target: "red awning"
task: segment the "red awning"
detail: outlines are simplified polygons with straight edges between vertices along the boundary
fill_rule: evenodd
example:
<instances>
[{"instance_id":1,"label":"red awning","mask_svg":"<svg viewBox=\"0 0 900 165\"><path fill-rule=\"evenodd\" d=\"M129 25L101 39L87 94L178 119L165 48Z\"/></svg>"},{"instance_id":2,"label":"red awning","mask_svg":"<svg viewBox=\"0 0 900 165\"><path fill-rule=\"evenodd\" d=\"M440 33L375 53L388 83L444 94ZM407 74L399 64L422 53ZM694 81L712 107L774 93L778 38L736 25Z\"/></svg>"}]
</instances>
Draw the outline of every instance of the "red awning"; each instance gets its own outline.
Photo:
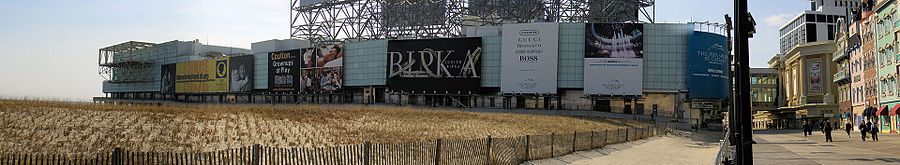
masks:
<instances>
[{"instance_id":1,"label":"red awning","mask_svg":"<svg viewBox=\"0 0 900 165\"><path fill-rule=\"evenodd\" d=\"M874 114L870 114L873 116L878 116L882 114L882 112L887 112L888 106L883 106L877 110Z\"/></svg>"},{"instance_id":2,"label":"red awning","mask_svg":"<svg viewBox=\"0 0 900 165\"><path fill-rule=\"evenodd\" d=\"M885 107L888 107L886 106L883 108L879 109L875 114L875 116L879 116L888 115L889 110ZM891 107L891 110L896 110L899 106L900 108L900 104L897 104L899 105L895 105L892 109Z\"/></svg>"},{"instance_id":3,"label":"red awning","mask_svg":"<svg viewBox=\"0 0 900 165\"><path fill-rule=\"evenodd\" d=\"M889 115L897 115L898 109L900 109L900 104L896 105L890 110Z\"/></svg>"}]
</instances>

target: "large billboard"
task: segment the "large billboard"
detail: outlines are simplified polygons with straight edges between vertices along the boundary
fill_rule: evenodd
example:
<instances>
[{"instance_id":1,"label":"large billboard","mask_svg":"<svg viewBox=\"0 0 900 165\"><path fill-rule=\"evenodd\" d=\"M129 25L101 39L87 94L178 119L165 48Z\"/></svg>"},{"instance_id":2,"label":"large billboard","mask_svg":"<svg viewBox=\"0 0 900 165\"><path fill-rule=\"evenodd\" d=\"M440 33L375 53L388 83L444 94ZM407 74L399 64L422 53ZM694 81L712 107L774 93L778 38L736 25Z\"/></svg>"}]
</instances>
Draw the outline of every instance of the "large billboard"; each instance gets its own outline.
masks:
<instances>
[{"instance_id":1,"label":"large billboard","mask_svg":"<svg viewBox=\"0 0 900 165\"><path fill-rule=\"evenodd\" d=\"M548 93L555 94L557 90L558 47L559 37L559 24L555 23L530 23L528 24L504 24L502 28L501 81L501 91L504 93Z\"/></svg>"},{"instance_id":2,"label":"large billboard","mask_svg":"<svg viewBox=\"0 0 900 165\"><path fill-rule=\"evenodd\" d=\"M307 52L307 49L295 49L297 50L292 50L269 53L268 70L268 84L270 91L277 92L296 92L302 90L301 75L300 76L303 55Z\"/></svg>"},{"instance_id":3,"label":"large billboard","mask_svg":"<svg viewBox=\"0 0 900 165\"><path fill-rule=\"evenodd\" d=\"M178 64L166 64L161 66L161 93L163 93L170 94L175 93L176 87L175 89L176 83L176 65Z\"/></svg>"},{"instance_id":4,"label":"large billboard","mask_svg":"<svg viewBox=\"0 0 900 165\"><path fill-rule=\"evenodd\" d=\"M230 57L228 69L229 69L229 86L230 84L229 91L232 92L253 92L253 84L254 65L253 56L246 55L244 56L238 56Z\"/></svg>"},{"instance_id":5,"label":"large billboard","mask_svg":"<svg viewBox=\"0 0 900 165\"><path fill-rule=\"evenodd\" d=\"M482 42L480 38L454 38L450 39L397 40L388 41L387 63L387 84L390 90L414 92L441 93L476 93L480 92Z\"/></svg>"},{"instance_id":6,"label":"large billboard","mask_svg":"<svg viewBox=\"0 0 900 165\"><path fill-rule=\"evenodd\" d=\"M809 76L808 80L809 84L808 91L810 95L822 94L823 90L822 66L822 62L820 61L811 61L813 62L809 62L808 67Z\"/></svg>"},{"instance_id":7,"label":"large billboard","mask_svg":"<svg viewBox=\"0 0 900 165\"><path fill-rule=\"evenodd\" d=\"M309 93L331 93L341 90L343 82L343 59L344 53L341 45L332 45L313 49L309 49L309 53L305 53L303 67L301 74L303 91Z\"/></svg>"},{"instance_id":8,"label":"large billboard","mask_svg":"<svg viewBox=\"0 0 900 165\"><path fill-rule=\"evenodd\" d=\"M586 31L584 69L584 94L613 95L629 95L633 96L642 95L643 65L643 28L642 24L636 23L590 23L586 25Z\"/></svg>"},{"instance_id":9,"label":"large billboard","mask_svg":"<svg viewBox=\"0 0 900 165\"><path fill-rule=\"evenodd\" d=\"M176 84L175 88L176 93L202 93L225 92L229 92L229 76L228 74L229 58L214 58L216 59L193 61L176 64L176 74L175 78Z\"/></svg>"},{"instance_id":10,"label":"large billboard","mask_svg":"<svg viewBox=\"0 0 900 165\"><path fill-rule=\"evenodd\" d=\"M722 99L727 98L728 94L728 73L729 75L727 41L726 36L707 32L694 31L690 37L688 46L687 61L688 66L686 76L687 87L689 91L688 98L697 99Z\"/></svg>"}]
</instances>

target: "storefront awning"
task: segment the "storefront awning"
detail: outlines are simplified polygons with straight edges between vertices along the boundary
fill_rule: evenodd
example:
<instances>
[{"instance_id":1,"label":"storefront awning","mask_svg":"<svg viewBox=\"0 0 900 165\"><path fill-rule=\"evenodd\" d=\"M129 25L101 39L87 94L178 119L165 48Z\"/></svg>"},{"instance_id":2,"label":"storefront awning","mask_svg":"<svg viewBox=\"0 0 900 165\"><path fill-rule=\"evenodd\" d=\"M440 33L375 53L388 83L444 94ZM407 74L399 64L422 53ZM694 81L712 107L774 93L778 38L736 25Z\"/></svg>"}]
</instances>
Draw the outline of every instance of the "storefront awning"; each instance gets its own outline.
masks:
<instances>
[{"instance_id":1,"label":"storefront awning","mask_svg":"<svg viewBox=\"0 0 900 165\"><path fill-rule=\"evenodd\" d=\"M888 111L887 106L885 106L881 108L876 112L872 115L875 116L888 115ZM895 105L891 110L897 109L898 107L898 105Z\"/></svg>"},{"instance_id":2,"label":"storefront awning","mask_svg":"<svg viewBox=\"0 0 900 165\"><path fill-rule=\"evenodd\" d=\"M890 110L890 111L888 115L897 115L898 109L900 109L900 104L899 104L895 106Z\"/></svg>"},{"instance_id":3,"label":"storefront awning","mask_svg":"<svg viewBox=\"0 0 900 165\"><path fill-rule=\"evenodd\" d=\"M887 110L888 106L883 106L877 109L873 109L875 108L866 111L864 114L864 116L875 116L879 113L876 112L879 112Z\"/></svg>"}]
</instances>

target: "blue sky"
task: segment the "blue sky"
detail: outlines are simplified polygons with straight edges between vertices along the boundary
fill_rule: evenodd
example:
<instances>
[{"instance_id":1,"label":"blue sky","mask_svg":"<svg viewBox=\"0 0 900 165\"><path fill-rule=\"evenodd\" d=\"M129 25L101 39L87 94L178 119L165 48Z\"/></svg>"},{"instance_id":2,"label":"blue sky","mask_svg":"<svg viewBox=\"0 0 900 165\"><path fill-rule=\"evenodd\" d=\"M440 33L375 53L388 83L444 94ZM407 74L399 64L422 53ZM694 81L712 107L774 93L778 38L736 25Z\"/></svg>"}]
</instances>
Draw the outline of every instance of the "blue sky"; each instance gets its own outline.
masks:
<instances>
[{"instance_id":1,"label":"blue sky","mask_svg":"<svg viewBox=\"0 0 900 165\"><path fill-rule=\"evenodd\" d=\"M33 97L72 100L88 100L92 97L102 95L100 88L102 79L98 74L97 60L98 48L128 41L164 42L174 40L187 40L200 39L202 43L249 48L252 42L274 39L281 39L289 37L289 0L159 0L149 1L115 0L54 1L46 0L2 0L0 4L0 64L0 97ZM777 52L777 29L784 23L809 7L808 0L756 0L750 2L749 8L758 22L756 38L751 39L751 66L756 67L767 67L766 61ZM678 22L699 21L724 22L723 14L732 14L731 0L657 0L657 22Z\"/></svg>"}]
</instances>

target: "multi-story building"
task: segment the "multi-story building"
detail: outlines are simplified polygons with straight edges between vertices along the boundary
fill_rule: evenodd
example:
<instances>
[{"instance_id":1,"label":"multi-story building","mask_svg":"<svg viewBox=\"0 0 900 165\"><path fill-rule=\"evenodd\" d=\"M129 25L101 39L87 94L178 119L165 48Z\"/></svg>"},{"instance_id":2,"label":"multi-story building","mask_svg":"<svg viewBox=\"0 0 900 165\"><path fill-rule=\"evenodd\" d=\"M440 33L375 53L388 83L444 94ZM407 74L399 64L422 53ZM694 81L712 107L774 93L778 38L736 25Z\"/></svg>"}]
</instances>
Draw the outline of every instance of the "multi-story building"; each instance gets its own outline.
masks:
<instances>
[{"instance_id":1,"label":"multi-story building","mask_svg":"<svg viewBox=\"0 0 900 165\"><path fill-rule=\"evenodd\" d=\"M656 115L701 125L721 122L724 103L728 96L727 38L722 27L706 23L655 23L631 24L636 28L626 33L640 36L641 58L641 65L627 65L635 68L636 73L626 75L635 82L627 84L624 79L593 83L591 78L608 77L614 72L629 71L624 69L617 69L596 71L595 65L586 65L587 46L594 47L588 39L599 36L593 34L594 23L561 23L544 29L555 29L559 32L545 33L547 38L539 44L560 48L552 50L553 59L541 65L542 75L556 81L548 89L556 94L526 95L504 91L501 89L532 88L539 83L548 82L520 81L511 86L500 85L504 75L516 74L509 68L518 64L501 66L501 56L514 50L503 47L504 43L516 43L515 35L499 33L503 26L468 27L473 32L465 38L439 38L415 40L387 39L352 41L339 45L316 45L309 41L296 39L263 41L251 44L251 50L232 48L222 49L193 42L148 43L138 44L128 43L101 49L101 56L108 54L116 57L101 63L101 69L109 69L114 79L103 83L103 92L108 93L108 97L95 99L107 102L128 101L222 102L233 103L361 103L463 107L594 110L637 115ZM473 69L459 73L478 73L463 84L451 84L445 74L418 69L431 70L431 66L412 67L412 62L403 62L407 69L399 69L403 56L395 55L404 52L432 53L423 50L433 50L432 45L457 46L445 49L451 52L467 52L452 54L458 61L449 67L461 68L466 64ZM136 76L119 68L107 68L130 63L140 64L144 78L140 83L123 82L115 77ZM626 85L640 85L635 87L637 95L586 94L586 89L619 90ZM388 77L390 69L396 69L395 75L402 73L413 78ZM446 68L451 61L432 66ZM539 24L522 24L535 27L546 26ZM236 82L216 83L221 80L231 80ZM133 95L150 95L147 97L129 97ZM222 52L209 57L209 52ZM433 58L423 53L420 58ZM400 84L405 81L417 83Z\"/></svg>"},{"instance_id":2,"label":"multi-story building","mask_svg":"<svg viewBox=\"0 0 900 165\"><path fill-rule=\"evenodd\" d=\"M855 101L852 92L853 92L851 84L854 80L851 75L855 72L856 63L851 59L854 54L857 53L856 48L858 48L859 42L858 36L855 36L848 24L853 21L851 20L839 19L837 25L837 30L836 34L837 38L835 42L837 49L833 54L832 61L837 69L833 75L833 82L838 89L838 94L837 98L840 112L837 116L839 120L844 118L842 114L848 114L852 109L852 102Z\"/></svg>"},{"instance_id":3,"label":"multi-story building","mask_svg":"<svg viewBox=\"0 0 900 165\"><path fill-rule=\"evenodd\" d=\"M844 18L849 8L855 8L860 7L862 3L857 0L812 0L810 9L799 14L780 28L780 54L784 55L793 48L804 43L817 42L817 41L834 40L835 38L836 21L841 18Z\"/></svg>"},{"instance_id":4,"label":"multi-story building","mask_svg":"<svg viewBox=\"0 0 900 165\"><path fill-rule=\"evenodd\" d=\"M777 62L770 62L770 67L778 69L784 91L786 105L778 109L784 113L794 112L798 119L814 123L818 123L822 121L834 119L839 113L838 106L836 102L837 88L832 81L836 68L831 61L836 48L833 41L818 41L814 42L801 44L790 50L787 54L780 56Z\"/></svg>"},{"instance_id":5,"label":"multi-story building","mask_svg":"<svg viewBox=\"0 0 900 165\"><path fill-rule=\"evenodd\" d=\"M878 103L877 72L877 66L875 55L875 44L874 24L875 14L871 10L870 5L866 4L860 16L862 20L858 23L862 44L862 51L863 81L864 87L863 91L865 107L864 109L853 109L851 117L853 121L852 123L854 127L853 129L857 129L859 124L864 123L864 112L867 110L871 110L878 106L879 102Z\"/></svg>"},{"instance_id":6,"label":"multi-story building","mask_svg":"<svg viewBox=\"0 0 900 165\"><path fill-rule=\"evenodd\" d=\"M793 113L788 114L778 110L780 97L779 96L778 73L776 69L768 68L750 68L751 102L751 109L753 112L753 125L754 129L782 129L794 127L798 124L793 120L795 116Z\"/></svg>"},{"instance_id":7,"label":"multi-story building","mask_svg":"<svg viewBox=\"0 0 900 165\"><path fill-rule=\"evenodd\" d=\"M893 130L892 124L889 113L897 110L900 106L900 90L898 90L897 77L897 68L900 63L897 50L897 35L899 32L895 32L898 28L898 16L896 10L897 5L895 0L880 1L875 4L874 11L877 13L875 17L875 47L874 45L877 67L877 80L879 104L877 111L868 113L866 120L874 124L878 125L882 132L890 132Z\"/></svg>"},{"instance_id":8,"label":"multi-story building","mask_svg":"<svg viewBox=\"0 0 900 165\"><path fill-rule=\"evenodd\" d=\"M811 0L810 5L810 10L803 11L779 29L780 54L768 62L770 67L776 69L780 77L781 82L780 87L786 103L779 108L780 113L794 113L796 120L804 120L812 122L835 119L840 113L838 102L843 101L843 109L849 112L852 108L849 63L848 53L842 48L840 52L836 53L835 41L842 36L837 36L839 29L838 20L845 19L850 10L861 7L863 3L858 0ZM842 40L837 43L846 43L847 40Z\"/></svg>"},{"instance_id":9,"label":"multi-story building","mask_svg":"<svg viewBox=\"0 0 900 165\"><path fill-rule=\"evenodd\" d=\"M226 56L237 56L251 54L250 50L238 48L201 44L199 40L189 41L176 41L178 40L158 44L142 42L131 41L99 49L99 66L100 74L105 79L102 83L102 91L106 94L108 98L131 99L165 99L165 95L160 93L162 76L161 75L162 64L208 59ZM198 99L187 95L181 95L175 97L189 97L186 99Z\"/></svg>"}]
</instances>

